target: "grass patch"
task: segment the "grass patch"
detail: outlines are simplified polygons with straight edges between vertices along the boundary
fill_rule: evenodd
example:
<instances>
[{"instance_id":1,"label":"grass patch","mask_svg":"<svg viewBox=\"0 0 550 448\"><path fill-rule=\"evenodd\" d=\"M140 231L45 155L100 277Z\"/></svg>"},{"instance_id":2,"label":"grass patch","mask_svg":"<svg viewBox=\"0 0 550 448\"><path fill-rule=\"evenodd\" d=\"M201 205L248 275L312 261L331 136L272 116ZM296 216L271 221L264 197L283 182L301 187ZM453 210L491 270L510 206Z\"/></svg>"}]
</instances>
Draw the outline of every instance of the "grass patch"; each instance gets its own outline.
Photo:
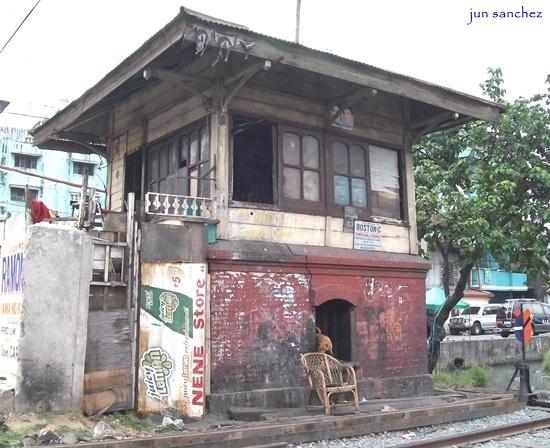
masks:
<instances>
[{"instance_id":1,"label":"grass patch","mask_svg":"<svg viewBox=\"0 0 550 448\"><path fill-rule=\"evenodd\" d=\"M156 425L148 418L141 419L132 412L119 413L115 413L110 415L105 418L105 421L114 427L117 427L121 429L130 429L136 432L141 433L147 433L151 432L155 429Z\"/></svg>"},{"instance_id":2,"label":"grass patch","mask_svg":"<svg viewBox=\"0 0 550 448\"><path fill-rule=\"evenodd\" d=\"M9 446L14 445L18 445L22 444L22 441L26 434L21 431L9 430L1 431L0 429L0 444Z\"/></svg>"},{"instance_id":3,"label":"grass patch","mask_svg":"<svg viewBox=\"0 0 550 448\"><path fill-rule=\"evenodd\" d=\"M541 368L544 373L550 375L550 351L547 351L544 356Z\"/></svg>"},{"instance_id":4,"label":"grass patch","mask_svg":"<svg viewBox=\"0 0 550 448\"><path fill-rule=\"evenodd\" d=\"M79 439L89 438L91 435L89 430L83 427L79 428L71 427L64 425L62 425L55 428L53 432L60 437L62 437L69 433L75 434L75 436Z\"/></svg>"},{"instance_id":5,"label":"grass patch","mask_svg":"<svg viewBox=\"0 0 550 448\"><path fill-rule=\"evenodd\" d=\"M436 370L432 375L434 386L438 388L453 386L458 387L487 387L489 383L489 375L487 370L483 367L475 364L474 366L464 369L454 371Z\"/></svg>"}]
</instances>

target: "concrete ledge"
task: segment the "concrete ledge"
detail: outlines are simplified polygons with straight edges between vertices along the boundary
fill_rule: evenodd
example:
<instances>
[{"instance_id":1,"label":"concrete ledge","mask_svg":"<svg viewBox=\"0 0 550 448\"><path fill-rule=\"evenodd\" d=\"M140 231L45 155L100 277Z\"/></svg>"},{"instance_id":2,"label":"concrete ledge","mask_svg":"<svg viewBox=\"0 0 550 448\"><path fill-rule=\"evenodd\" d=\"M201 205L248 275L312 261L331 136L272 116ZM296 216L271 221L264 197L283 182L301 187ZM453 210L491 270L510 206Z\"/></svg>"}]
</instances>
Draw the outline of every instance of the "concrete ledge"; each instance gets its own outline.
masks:
<instances>
[{"instance_id":1,"label":"concrete ledge","mask_svg":"<svg viewBox=\"0 0 550 448\"><path fill-rule=\"evenodd\" d=\"M463 340L444 340L440 347L440 353L437 366L441 369L446 369L452 366L456 358L460 358L464 360L464 366L468 367L474 364L481 364L489 366L503 364L512 364L521 360L521 344L512 334L508 338L488 339L481 339L474 337L465 336ZM526 353L527 361L539 361L543 359L544 355L550 348L550 334L533 337L526 345Z\"/></svg>"},{"instance_id":2,"label":"concrete ledge","mask_svg":"<svg viewBox=\"0 0 550 448\"><path fill-rule=\"evenodd\" d=\"M262 389L238 392L214 393L209 398L209 412L215 414L225 414L230 407L279 408L303 407L306 395L309 391L308 387L290 387L287 388ZM358 380L359 398L375 399L384 398L402 398L416 396L426 396L434 394L431 375L421 375L386 378L370 378Z\"/></svg>"}]
</instances>

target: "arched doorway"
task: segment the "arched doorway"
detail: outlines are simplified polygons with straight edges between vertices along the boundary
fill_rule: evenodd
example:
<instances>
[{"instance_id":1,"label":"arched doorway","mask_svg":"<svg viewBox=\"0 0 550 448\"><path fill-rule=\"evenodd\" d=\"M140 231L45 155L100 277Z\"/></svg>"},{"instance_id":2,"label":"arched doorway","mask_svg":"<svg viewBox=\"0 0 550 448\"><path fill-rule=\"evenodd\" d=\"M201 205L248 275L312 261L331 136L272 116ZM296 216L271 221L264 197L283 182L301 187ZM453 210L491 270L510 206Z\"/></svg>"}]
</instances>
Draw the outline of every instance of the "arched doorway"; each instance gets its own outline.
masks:
<instances>
[{"instance_id":1,"label":"arched doorway","mask_svg":"<svg viewBox=\"0 0 550 448\"><path fill-rule=\"evenodd\" d=\"M316 309L316 324L321 330L325 334L331 339L333 346L333 356L341 360L347 361L351 361L351 312L352 306L349 302L339 299L335 299L324 303Z\"/></svg>"}]
</instances>

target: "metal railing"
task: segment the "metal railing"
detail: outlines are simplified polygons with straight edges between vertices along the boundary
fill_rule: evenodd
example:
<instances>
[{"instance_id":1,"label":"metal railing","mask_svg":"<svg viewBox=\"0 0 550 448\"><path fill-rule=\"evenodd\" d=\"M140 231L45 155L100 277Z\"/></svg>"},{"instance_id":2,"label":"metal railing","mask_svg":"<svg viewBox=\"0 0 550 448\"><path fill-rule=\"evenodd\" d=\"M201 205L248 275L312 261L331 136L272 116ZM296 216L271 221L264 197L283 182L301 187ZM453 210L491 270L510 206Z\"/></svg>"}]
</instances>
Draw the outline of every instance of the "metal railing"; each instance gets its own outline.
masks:
<instances>
[{"instance_id":1,"label":"metal railing","mask_svg":"<svg viewBox=\"0 0 550 448\"><path fill-rule=\"evenodd\" d=\"M213 212L213 204L212 199L208 198L199 197L183 196L163 193L147 192L145 196L145 212L148 214L166 216L182 217L205 218L212 218Z\"/></svg>"}]
</instances>

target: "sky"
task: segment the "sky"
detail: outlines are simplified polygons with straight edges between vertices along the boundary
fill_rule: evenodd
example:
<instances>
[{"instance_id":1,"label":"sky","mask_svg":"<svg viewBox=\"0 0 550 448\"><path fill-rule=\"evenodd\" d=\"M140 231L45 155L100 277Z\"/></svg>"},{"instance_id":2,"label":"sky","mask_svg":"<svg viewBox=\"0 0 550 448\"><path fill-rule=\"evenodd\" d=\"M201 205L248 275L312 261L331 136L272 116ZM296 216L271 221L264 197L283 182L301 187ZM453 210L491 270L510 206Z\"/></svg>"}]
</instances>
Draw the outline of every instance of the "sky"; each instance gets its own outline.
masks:
<instances>
[{"instance_id":1,"label":"sky","mask_svg":"<svg viewBox=\"0 0 550 448\"><path fill-rule=\"evenodd\" d=\"M550 0L301 0L300 44L326 51L477 96L481 95L480 83L487 78L487 67L502 67L508 100L544 91L546 77L550 72ZM0 116L0 126L32 127L39 118L16 115L21 114L49 117L65 104L76 99L173 18L182 6L246 26L252 30L287 40L295 40L296 0L42 0L0 56L0 99L11 103ZM0 0L0 49L38 0ZM520 17L500 18L500 12L517 12Z\"/></svg>"}]
</instances>

